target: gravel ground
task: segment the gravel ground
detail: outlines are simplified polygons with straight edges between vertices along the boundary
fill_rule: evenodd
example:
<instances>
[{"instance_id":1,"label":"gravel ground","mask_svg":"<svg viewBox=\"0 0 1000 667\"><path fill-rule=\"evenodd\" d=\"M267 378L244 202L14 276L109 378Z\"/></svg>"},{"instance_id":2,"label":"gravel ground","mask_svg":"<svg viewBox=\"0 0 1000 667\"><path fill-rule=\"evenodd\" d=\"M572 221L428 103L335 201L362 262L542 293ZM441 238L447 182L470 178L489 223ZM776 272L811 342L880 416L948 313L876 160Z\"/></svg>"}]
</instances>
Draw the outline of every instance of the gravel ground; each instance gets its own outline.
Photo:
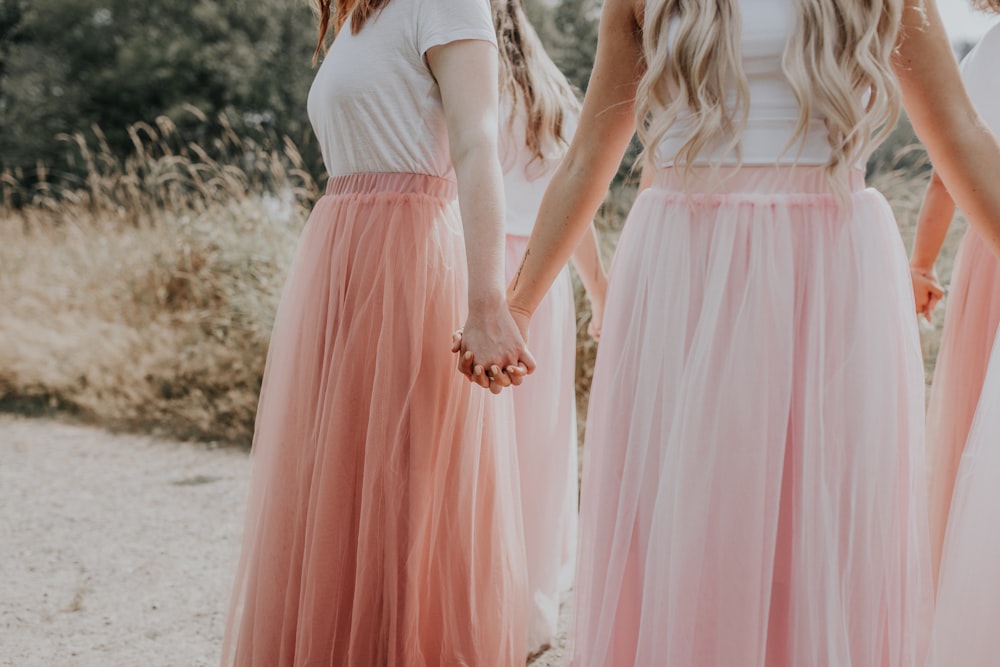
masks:
<instances>
[{"instance_id":1,"label":"gravel ground","mask_svg":"<svg viewBox=\"0 0 1000 667\"><path fill-rule=\"evenodd\" d=\"M27 667L125 666L130 667L197 667L217 664L229 588L236 559L250 464L245 452L132 435L113 435L99 429L0 414L0 665ZM560 646L533 661L532 667L554 667L563 663Z\"/></svg>"}]
</instances>

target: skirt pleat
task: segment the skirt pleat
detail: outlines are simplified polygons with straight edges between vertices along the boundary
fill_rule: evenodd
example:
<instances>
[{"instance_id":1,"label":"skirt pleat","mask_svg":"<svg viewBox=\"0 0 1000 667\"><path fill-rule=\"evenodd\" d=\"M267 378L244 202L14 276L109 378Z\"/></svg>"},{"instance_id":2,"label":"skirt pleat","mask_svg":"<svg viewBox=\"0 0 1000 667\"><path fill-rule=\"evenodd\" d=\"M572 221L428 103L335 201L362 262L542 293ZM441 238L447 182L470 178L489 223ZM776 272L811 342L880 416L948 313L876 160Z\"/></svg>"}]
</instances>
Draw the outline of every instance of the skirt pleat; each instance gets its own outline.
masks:
<instances>
[{"instance_id":1,"label":"skirt pleat","mask_svg":"<svg viewBox=\"0 0 1000 667\"><path fill-rule=\"evenodd\" d=\"M422 175L366 174L333 179L308 221L276 317L258 410L253 452L255 460L243 548L224 649L223 664L268 667L291 665L373 666L512 665L523 662L525 634L525 562L510 395L491 396L458 375L449 345L451 332L464 321L466 281L463 238L453 182Z\"/></svg>"},{"instance_id":2,"label":"skirt pleat","mask_svg":"<svg viewBox=\"0 0 1000 667\"><path fill-rule=\"evenodd\" d=\"M617 250L591 397L584 459L573 661L578 666L747 667L916 667L926 657L931 601L923 439L923 384L919 342L903 247L887 202L856 180L842 200L830 191L822 169L745 168L731 171L713 194L700 194L669 169L636 201Z\"/></svg>"}]
</instances>

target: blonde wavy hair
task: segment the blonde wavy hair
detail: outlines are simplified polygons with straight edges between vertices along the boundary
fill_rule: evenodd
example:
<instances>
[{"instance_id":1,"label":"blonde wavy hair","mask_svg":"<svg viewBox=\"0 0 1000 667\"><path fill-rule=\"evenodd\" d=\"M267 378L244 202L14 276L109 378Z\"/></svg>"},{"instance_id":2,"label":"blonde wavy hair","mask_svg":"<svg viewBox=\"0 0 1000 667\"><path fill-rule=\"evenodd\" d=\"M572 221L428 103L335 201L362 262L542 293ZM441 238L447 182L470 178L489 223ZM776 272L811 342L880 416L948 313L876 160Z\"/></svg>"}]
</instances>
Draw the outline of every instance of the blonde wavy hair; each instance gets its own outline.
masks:
<instances>
[{"instance_id":1,"label":"blonde wavy hair","mask_svg":"<svg viewBox=\"0 0 1000 667\"><path fill-rule=\"evenodd\" d=\"M545 50L538 35L527 18L522 0L490 0L499 48L499 93L510 101L508 126L511 130L519 114L524 114L526 122L526 146L533 156L532 163L544 168L549 160L561 158L568 146L567 125L571 116L579 115L580 103L576 92Z\"/></svg>"},{"instance_id":2,"label":"blonde wavy hair","mask_svg":"<svg viewBox=\"0 0 1000 667\"><path fill-rule=\"evenodd\" d=\"M898 82L891 69L891 60L902 18L903 0L794 0L798 16L797 25L787 44L782 61L783 70L802 111L787 152L804 138L811 118L823 118L832 150L827 169L835 183L846 183L848 172L882 140L898 119L900 106ZM649 0L643 22L643 47L646 69L638 88L636 105L637 123L646 161L651 161L659 144L668 132L683 118L686 139L673 162L688 173L705 151L720 147L741 159L740 140L748 119L749 87L741 56L742 24L737 0Z\"/></svg>"}]
</instances>

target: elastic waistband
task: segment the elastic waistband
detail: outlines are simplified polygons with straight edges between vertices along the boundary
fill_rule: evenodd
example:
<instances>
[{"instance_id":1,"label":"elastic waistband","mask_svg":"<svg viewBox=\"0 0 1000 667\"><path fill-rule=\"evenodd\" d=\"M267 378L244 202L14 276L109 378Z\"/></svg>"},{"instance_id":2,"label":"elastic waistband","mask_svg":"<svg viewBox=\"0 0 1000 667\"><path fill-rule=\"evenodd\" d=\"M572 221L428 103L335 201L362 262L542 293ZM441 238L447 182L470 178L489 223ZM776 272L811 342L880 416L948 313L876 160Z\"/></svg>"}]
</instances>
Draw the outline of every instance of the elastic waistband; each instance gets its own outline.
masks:
<instances>
[{"instance_id":1,"label":"elastic waistband","mask_svg":"<svg viewBox=\"0 0 1000 667\"><path fill-rule=\"evenodd\" d=\"M385 172L387 173L361 173L332 177L328 180L325 195L365 194L390 193L403 194L419 194L452 201L457 195L457 185L454 181L439 177L423 174Z\"/></svg>"},{"instance_id":2,"label":"elastic waistband","mask_svg":"<svg viewBox=\"0 0 1000 667\"><path fill-rule=\"evenodd\" d=\"M787 195L814 194L833 195L836 191L831 182L826 166L800 166L756 166L722 167L714 170L707 167L696 167L688 171L673 167L656 170L653 180L653 188L689 195ZM848 175L846 192L855 192L865 189L864 175L861 170L852 170Z\"/></svg>"}]
</instances>

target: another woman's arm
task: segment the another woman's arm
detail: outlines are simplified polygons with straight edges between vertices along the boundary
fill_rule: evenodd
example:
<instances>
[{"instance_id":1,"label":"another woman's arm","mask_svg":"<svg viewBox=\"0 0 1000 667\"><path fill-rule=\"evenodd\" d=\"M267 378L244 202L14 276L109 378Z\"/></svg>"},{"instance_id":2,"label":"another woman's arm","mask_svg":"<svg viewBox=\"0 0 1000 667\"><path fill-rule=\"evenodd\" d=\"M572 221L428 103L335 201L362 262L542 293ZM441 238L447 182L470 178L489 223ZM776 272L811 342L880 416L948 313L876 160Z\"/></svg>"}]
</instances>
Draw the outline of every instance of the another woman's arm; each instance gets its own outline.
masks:
<instances>
[{"instance_id":1,"label":"another woman's arm","mask_svg":"<svg viewBox=\"0 0 1000 667\"><path fill-rule=\"evenodd\" d=\"M583 235L572 256L572 262L584 286L591 308L591 322L588 330L592 337L599 340L608 285L608 277L601 258L595 228L591 224Z\"/></svg>"},{"instance_id":2,"label":"another woman's arm","mask_svg":"<svg viewBox=\"0 0 1000 667\"><path fill-rule=\"evenodd\" d=\"M642 57L640 28L636 19L638 6L635 0L607 0L602 13L595 65L584 101L579 124L567 153L549 185L540 208L537 221L520 267L508 289L508 302L522 330L526 330L528 320L563 266L573 253L597 211L635 130L634 105L637 86L642 73Z\"/></svg>"},{"instance_id":3,"label":"another woman's arm","mask_svg":"<svg viewBox=\"0 0 1000 667\"><path fill-rule=\"evenodd\" d=\"M955 205L938 173L934 172L929 183L919 215L910 263L917 312L930 320L935 306L943 294L935 269L935 263L942 247L955 211Z\"/></svg>"},{"instance_id":4,"label":"another woman's arm","mask_svg":"<svg viewBox=\"0 0 1000 667\"><path fill-rule=\"evenodd\" d=\"M504 291L505 238L502 176L497 146L498 121L497 52L495 46L483 41L463 40L432 48L427 53L428 64L439 85L447 124L452 159L457 176L459 204L464 228L469 279L468 288L469 315L464 330L460 359L476 360L471 375L474 381L498 394L503 386L520 383L522 373L533 370L534 362L506 306ZM523 368L505 373L501 369L516 368L523 362Z\"/></svg>"},{"instance_id":5,"label":"another woman's arm","mask_svg":"<svg viewBox=\"0 0 1000 667\"><path fill-rule=\"evenodd\" d=\"M903 21L903 29L894 63L894 67L902 87L904 106L918 136L926 147L936 170L954 201L965 213L982 238L1000 255L1000 191L995 176L1000 173L1000 144L975 110L963 85L959 70L934 0L906 0Z\"/></svg>"}]
</instances>

